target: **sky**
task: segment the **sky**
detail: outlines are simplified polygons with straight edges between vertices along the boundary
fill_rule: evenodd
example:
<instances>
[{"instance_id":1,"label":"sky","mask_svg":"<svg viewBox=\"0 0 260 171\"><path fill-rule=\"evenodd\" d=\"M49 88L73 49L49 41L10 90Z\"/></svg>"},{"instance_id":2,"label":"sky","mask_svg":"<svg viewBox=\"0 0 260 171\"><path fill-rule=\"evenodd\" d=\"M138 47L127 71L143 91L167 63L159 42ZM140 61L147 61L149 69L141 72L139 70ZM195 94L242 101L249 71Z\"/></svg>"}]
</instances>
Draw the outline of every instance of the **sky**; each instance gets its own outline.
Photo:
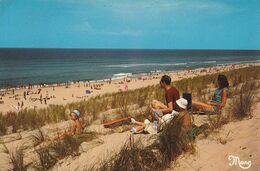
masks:
<instances>
[{"instance_id":1,"label":"sky","mask_svg":"<svg viewBox=\"0 0 260 171\"><path fill-rule=\"evenodd\" d=\"M125 48L166 49L260 49L260 0L0 0L0 47L46 48Z\"/></svg>"}]
</instances>

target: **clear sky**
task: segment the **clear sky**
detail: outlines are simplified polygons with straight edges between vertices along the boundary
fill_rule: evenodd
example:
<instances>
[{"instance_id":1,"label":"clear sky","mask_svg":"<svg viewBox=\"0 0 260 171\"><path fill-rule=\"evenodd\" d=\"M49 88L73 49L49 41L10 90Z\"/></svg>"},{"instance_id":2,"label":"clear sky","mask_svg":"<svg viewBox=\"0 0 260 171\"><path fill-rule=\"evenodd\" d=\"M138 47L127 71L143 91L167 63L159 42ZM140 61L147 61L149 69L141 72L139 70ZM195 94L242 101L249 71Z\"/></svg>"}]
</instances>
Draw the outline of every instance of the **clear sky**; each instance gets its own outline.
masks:
<instances>
[{"instance_id":1,"label":"clear sky","mask_svg":"<svg viewBox=\"0 0 260 171\"><path fill-rule=\"evenodd\" d=\"M45 48L156 48L179 49L260 49L260 0L171 0L0 0L0 47L22 47Z\"/></svg>"}]
</instances>

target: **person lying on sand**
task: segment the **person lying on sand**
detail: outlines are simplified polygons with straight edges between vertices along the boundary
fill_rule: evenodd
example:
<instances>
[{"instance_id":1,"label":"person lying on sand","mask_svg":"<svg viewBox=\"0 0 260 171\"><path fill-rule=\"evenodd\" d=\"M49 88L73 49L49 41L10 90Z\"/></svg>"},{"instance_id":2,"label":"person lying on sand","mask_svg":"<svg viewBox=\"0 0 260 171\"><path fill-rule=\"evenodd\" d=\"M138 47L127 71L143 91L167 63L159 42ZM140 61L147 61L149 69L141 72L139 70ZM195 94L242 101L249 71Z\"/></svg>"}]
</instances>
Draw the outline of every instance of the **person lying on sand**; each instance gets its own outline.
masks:
<instances>
[{"instance_id":1,"label":"person lying on sand","mask_svg":"<svg viewBox=\"0 0 260 171\"><path fill-rule=\"evenodd\" d=\"M192 101L192 105L193 109L198 110L208 111L218 113L222 110L226 103L226 101L228 97L228 91L229 83L226 76L221 74L219 74L217 79L218 87L215 91L211 101L210 101L207 103L200 102L196 101Z\"/></svg>"},{"instance_id":2,"label":"person lying on sand","mask_svg":"<svg viewBox=\"0 0 260 171\"><path fill-rule=\"evenodd\" d=\"M157 120L154 120L152 123L151 121L147 119L143 122L139 122L137 121L133 118L131 118L131 123L138 125L130 130L130 132L135 133L140 133L144 132L146 133L155 134L159 132L176 116L182 117L183 121L183 125L182 125L184 129L188 129L191 128L191 118L189 114L186 109L188 104L187 100L183 98L181 98L176 101L176 103L179 108L179 112L174 111L176 112L169 114L167 114L161 117L157 116Z\"/></svg>"},{"instance_id":3,"label":"person lying on sand","mask_svg":"<svg viewBox=\"0 0 260 171\"><path fill-rule=\"evenodd\" d=\"M153 100L151 105L153 113L155 113L161 117L166 114L169 114L173 112L174 111L179 111L178 106L177 104L176 106L176 99L177 101L180 97L179 92L176 88L171 86L171 77L167 75L163 75L160 81L160 85L162 89L163 88L165 92L166 105L163 103L157 100ZM152 115L152 116L154 120L156 116Z\"/></svg>"}]
</instances>

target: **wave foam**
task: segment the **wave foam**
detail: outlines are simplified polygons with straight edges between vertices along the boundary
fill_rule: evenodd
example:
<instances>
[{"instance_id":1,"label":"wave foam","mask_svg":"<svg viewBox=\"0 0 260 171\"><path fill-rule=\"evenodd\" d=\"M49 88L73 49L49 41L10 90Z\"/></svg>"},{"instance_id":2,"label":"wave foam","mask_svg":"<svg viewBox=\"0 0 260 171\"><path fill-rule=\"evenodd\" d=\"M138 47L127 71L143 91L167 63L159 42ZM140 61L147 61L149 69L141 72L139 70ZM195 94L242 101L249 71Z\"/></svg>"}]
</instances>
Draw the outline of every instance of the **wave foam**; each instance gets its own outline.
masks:
<instances>
[{"instance_id":1,"label":"wave foam","mask_svg":"<svg viewBox=\"0 0 260 171\"><path fill-rule=\"evenodd\" d=\"M187 65L187 63L180 63L166 64L149 63L145 64L124 64L112 65L108 65L105 67L112 67L125 68L132 67L147 66L174 66L183 65Z\"/></svg>"}]
</instances>

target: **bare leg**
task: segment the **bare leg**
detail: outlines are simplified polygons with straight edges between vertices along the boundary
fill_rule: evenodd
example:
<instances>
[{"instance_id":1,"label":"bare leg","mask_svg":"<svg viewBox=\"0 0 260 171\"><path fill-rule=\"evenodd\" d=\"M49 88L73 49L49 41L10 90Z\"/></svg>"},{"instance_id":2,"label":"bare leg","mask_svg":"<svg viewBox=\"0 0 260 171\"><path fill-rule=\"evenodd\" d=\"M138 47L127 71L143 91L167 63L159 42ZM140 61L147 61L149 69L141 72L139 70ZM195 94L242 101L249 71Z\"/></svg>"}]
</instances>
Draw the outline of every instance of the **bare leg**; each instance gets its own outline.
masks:
<instances>
[{"instance_id":1,"label":"bare leg","mask_svg":"<svg viewBox=\"0 0 260 171\"><path fill-rule=\"evenodd\" d=\"M139 126L141 126L145 125L143 122L135 121L135 124Z\"/></svg>"},{"instance_id":2,"label":"bare leg","mask_svg":"<svg viewBox=\"0 0 260 171\"><path fill-rule=\"evenodd\" d=\"M196 101L192 101L192 107L198 110L201 110L214 111L214 110L213 106L205 103Z\"/></svg>"},{"instance_id":3,"label":"bare leg","mask_svg":"<svg viewBox=\"0 0 260 171\"><path fill-rule=\"evenodd\" d=\"M145 124L142 126L137 126L135 127L136 131L136 133L141 133L145 128Z\"/></svg>"},{"instance_id":4,"label":"bare leg","mask_svg":"<svg viewBox=\"0 0 260 171\"><path fill-rule=\"evenodd\" d=\"M151 104L151 107L155 109L164 109L168 108L165 104L157 100L153 100ZM151 112L150 116L152 121L155 119L154 116L153 112Z\"/></svg>"},{"instance_id":5,"label":"bare leg","mask_svg":"<svg viewBox=\"0 0 260 171\"><path fill-rule=\"evenodd\" d=\"M163 109L168 108L166 105L161 102L157 100L153 100L151 106L153 107L151 108L158 109Z\"/></svg>"}]
</instances>

